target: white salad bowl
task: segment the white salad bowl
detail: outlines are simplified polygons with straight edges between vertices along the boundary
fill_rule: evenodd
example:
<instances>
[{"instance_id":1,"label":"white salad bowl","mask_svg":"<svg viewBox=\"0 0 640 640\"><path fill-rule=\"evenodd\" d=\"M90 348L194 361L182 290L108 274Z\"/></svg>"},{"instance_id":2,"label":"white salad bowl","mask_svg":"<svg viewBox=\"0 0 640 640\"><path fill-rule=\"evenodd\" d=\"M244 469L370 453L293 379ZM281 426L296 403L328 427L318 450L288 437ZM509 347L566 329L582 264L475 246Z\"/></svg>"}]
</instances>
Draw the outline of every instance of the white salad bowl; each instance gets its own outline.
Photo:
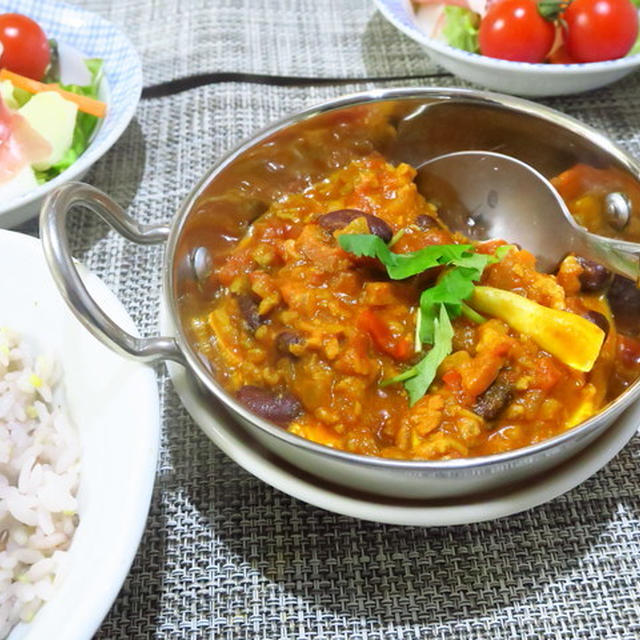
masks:
<instances>
[{"instance_id":1,"label":"white salad bowl","mask_svg":"<svg viewBox=\"0 0 640 640\"><path fill-rule=\"evenodd\" d=\"M534 97L565 95L583 92L601 87L616 81L640 67L640 54L603 62L572 64L537 64L509 61L492 58L453 47L428 35L416 15L411 0L375 0L382 15L397 28L424 47L432 61L460 78L493 90L516 95Z\"/></svg>"},{"instance_id":2,"label":"white salad bowl","mask_svg":"<svg viewBox=\"0 0 640 640\"><path fill-rule=\"evenodd\" d=\"M12 275L0 279L0 326L7 326L19 333L22 340L38 353L51 355L62 368L60 397L80 440L80 482L77 496L79 523L60 573L61 580L51 599L42 606L30 623L19 623L8 636L8 640L86 640L94 634L118 593L129 570L145 527L154 482L158 451L160 426L158 394L154 371L147 366L122 359L90 335L75 318L59 295L46 265L40 244L37 239L11 231L0 230L0 272ZM96 297L104 302L124 324L134 331L133 322L106 286L96 277L83 270L83 278Z\"/></svg>"},{"instance_id":3,"label":"white salad bowl","mask_svg":"<svg viewBox=\"0 0 640 640\"><path fill-rule=\"evenodd\" d=\"M37 215L42 201L53 189L69 181L81 179L93 164L110 149L122 134L132 119L139 101L142 88L142 73L140 60L133 46L127 37L111 23L95 14L77 7L48 0L4 0L0 6L0 12L14 12L24 14L36 21L50 39L56 39L60 48L62 77L68 82L82 83L82 79L77 77L78 71L82 72L82 58L101 58L104 63L104 73L98 97L108 105L106 118L99 124L87 149L71 166L55 178L24 194L0 203L0 227L13 227Z\"/></svg>"}]
</instances>

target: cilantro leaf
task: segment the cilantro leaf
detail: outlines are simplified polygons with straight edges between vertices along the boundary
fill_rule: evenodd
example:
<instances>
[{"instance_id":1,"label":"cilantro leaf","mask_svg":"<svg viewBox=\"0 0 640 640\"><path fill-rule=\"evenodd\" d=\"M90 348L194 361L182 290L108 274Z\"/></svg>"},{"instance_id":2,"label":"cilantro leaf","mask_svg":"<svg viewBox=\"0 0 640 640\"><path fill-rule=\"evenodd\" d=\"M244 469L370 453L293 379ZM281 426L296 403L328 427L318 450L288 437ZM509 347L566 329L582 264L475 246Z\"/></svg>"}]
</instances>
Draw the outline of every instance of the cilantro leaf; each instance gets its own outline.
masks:
<instances>
[{"instance_id":1,"label":"cilantro leaf","mask_svg":"<svg viewBox=\"0 0 640 640\"><path fill-rule=\"evenodd\" d=\"M462 302L471 297L474 289L474 282L481 276L482 270L466 267L454 267L443 275L439 280L436 285L422 292L420 299L421 320L420 337L422 341L432 345L434 338L434 323L437 313L438 305L444 305L451 319L457 317L462 312Z\"/></svg>"},{"instance_id":2,"label":"cilantro leaf","mask_svg":"<svg viewBox=\"0 0 640 640\"><path fill-rule=\"evenodd\" d=\"M452 350L453 329L450 321L464 312L476 322L482 322L484 318L469 308L464 308L464 301L471 297L475 286L474 282L480 279L487 264L498 262L510 249L504 249L499 256L476 253L471 245L456 244L442 245L432 245L416 251L404 254L394 254L381 238L372 234L341 234L338 239L341 248L358 256L377 258L386 268L389 277L396 280L407 278L434 267L449 266L434 286L422 292L417 313L415 341L417 351L423 342L433 345L430 351L417 364L394 377L383 381L381 386L402 382L409 395L410 405L415 404L427 391L434 379L439 365Z\"/></svg>"},{"instance_id":3,"label":"cilantro leaf","mask_svg":"<svg viewBox=\"0 0 640 640\"><path fill-rule=\"evenodd\" d=\"M391 378L386 379L380 382L379 385L381 387L385 387L398 382L403 382L415 376L418 372L415 366L407 369L401 373Z\"/></svg>"},{"instance_id":4,"label":"cilantro leaf","mask_svg":"<svg viewBox=\"0 0 640 640\"><path fill-rule=\"evenodd\" d=\"M461 306L461 311L464 316L468 319L477 324L483 324L486 320L486 318L477 312L468 305L462 301Z\"/></svg>"},{"instance_id":5,"label":"cilantro leaf","mask_svg":"<svg viewBox=\"0 0 640 640\"><path fill-rule=\"evenodd\" d=\"M478 259L480 254L474 254L472 245L455 244L443 245L432 245L416 251L403 254L393 253L380 237L372 234L341 234L338 239L341 248L355 255L376 258L386 267L389 277L396 280L410 277L431 268L447 264L453 264L478 268L480 263Z\"/></svg>"},{"instance_id":6,"label":"cilantro leaf","mask_svg":"<svg viewBox=\"0 0 640 640\"><path fill-rule=\"evenodd\" d=\"M409 396L410 407L414 405L420 398L424 396L435 377L439 366L444 359L452 350L453 329L448 314L444 305L440 305L439 315L434 321L434 337L432 349L426 354L424 358L413 367L415 374L404 383Z\"/></svg>"},{"instance_id":7,"label":"cilantro leaf","mask_svg":"<svg viewBox=\"0 0 640 640\"><path fill-rule=\"evenodd\" d=\"M473 280L479 280L485 268L489 264L497 263L499 260L496 256L485 254L472 252L468 252L468 255L463 255L461 258L451 261L451 264L474 271L472 275Z\"/></svg>"}]
</instances>

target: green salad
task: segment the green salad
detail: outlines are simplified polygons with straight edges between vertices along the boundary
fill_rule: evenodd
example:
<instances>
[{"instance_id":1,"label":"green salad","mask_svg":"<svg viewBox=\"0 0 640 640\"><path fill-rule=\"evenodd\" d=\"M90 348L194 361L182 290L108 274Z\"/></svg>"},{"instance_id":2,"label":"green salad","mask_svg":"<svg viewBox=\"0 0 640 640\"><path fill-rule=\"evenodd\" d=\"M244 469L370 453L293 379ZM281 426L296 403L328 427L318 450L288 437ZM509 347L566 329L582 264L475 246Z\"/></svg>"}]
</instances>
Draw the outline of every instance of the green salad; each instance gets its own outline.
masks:
<instances>
[{"instance_id":1,"label":"green salad","mask_svg":"<svg viewBox=\"0 0 640 640\"><path fill-rule=\"evenodd\" d=\"M99 121L106 113L106 105L97 98L103 73L103 60L92 58L83 60L88 72L86 84L63 84L57 43L52 40L47 40L39 26L27 17L16 14L0 14L0 195L5 199L21 195L54 178L71 166L88 147ZM12 40L4 37L9 29L18 32L19 37Z\"/></svg>"}]
</instances>

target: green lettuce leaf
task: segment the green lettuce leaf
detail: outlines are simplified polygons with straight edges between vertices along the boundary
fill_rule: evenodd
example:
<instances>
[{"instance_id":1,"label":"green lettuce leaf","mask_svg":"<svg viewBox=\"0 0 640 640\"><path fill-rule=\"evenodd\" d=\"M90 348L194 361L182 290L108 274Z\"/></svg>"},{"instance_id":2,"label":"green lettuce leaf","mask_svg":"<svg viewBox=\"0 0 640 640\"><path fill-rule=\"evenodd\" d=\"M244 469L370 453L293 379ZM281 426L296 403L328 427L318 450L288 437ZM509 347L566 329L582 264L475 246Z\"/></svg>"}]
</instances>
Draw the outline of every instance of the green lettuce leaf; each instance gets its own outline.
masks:
<instances>
[{"instance_id":1,"label":"green lettuce leaf","mask_svg":"<svg viewBox=\"0 0 640 640\"><path fill-rule=\"evenodd\" d=\"M57 43L55 39L49 39L50 55L50 62L49 64L42 82L47 83L60 83L60 62L59 51Z\"/></svg>"},{"instance_id":2,"label":"green lettuce leaf","mask_svg":"<svg viewBox=\"0 0 640 640\"><path fill-rule=\"evenodd\" d=\"M76 122L71 146L60 161L45 171L36 171L36 177L40 183L51 180L75 162L88 146L99 119L95 116L78 111L76 118ZM65 90L77 94L97 99L102 73L103 62L99 59L86 59L85 63L91 74L91 82L85 86L73 84L65 85L61 83L60 87Z\"/></svg>"},{"instance_id":3,"label":"green lettuce leaf","mask_svg":"<svg viewBox=\"0 0 640 640\"><path fill-rule=\"evenodd\" d=\"M634 44L626 55L631 56L640 53L640 32ZM632 4L637 8L640 9L640 0L631 0Z\"/></svg>"},{"instance_id":4,"label":"green lettuce leaf","mask_svg":"<svg viewBox=\"0 0 640 640\"><path fill-rule=\"evenodd\" d=\"M638 37L628 53L625 55L630 56L640 53L640 32L638 36ZM636 1L640 2L640 0Z\"/></svg>"},{"instance_id":5,"label":"green lettuce leaf","mask_svg":"<svg viewBox=\"0 0 640 640\"><path fill-rule=\"evenodd\" d=\"M479 16L470 10L459 6L447 5L444 10L445 19L442 33L448 44L454 47L475 53L479 52L478 38Z\"/></svg>"},{"instance_id":6,"label":"green lettuce leaf","mask_svg":"<svg viewBox=\"0 0 640 640\"><path fill-rule=\"evenodd\" d=\"M32 96L32 94L24 90L14 86L13 92L13 96L18 108L22 107Z\"/></svg>"}]
</instances>

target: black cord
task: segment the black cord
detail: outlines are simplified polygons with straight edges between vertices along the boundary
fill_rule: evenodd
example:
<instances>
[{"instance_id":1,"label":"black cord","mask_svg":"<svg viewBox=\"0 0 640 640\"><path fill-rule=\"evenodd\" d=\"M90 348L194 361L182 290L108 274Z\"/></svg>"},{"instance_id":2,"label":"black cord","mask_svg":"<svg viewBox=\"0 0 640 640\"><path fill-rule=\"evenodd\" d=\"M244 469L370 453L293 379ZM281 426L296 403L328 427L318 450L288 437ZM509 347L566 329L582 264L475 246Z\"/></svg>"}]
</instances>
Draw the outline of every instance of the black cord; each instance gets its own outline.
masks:
<instances>
[{"instance_id":1,"label":"black cord","mask_svg":"<svg viewBox=\"0 0 640 640\"><path fill-rule=\"evenodd\" d=\"M424 75L361 77L335 77L331 78L321 77L288 76L231 72L213 72L211 73L197 74L161 83L144 88L142 92L142 99L159 98L176 94L208 84L221 83L248 83L287 87L339 85L370 82L387 82L447 77L452 74L442 72Z\"/></svg>"}]
</instances>

